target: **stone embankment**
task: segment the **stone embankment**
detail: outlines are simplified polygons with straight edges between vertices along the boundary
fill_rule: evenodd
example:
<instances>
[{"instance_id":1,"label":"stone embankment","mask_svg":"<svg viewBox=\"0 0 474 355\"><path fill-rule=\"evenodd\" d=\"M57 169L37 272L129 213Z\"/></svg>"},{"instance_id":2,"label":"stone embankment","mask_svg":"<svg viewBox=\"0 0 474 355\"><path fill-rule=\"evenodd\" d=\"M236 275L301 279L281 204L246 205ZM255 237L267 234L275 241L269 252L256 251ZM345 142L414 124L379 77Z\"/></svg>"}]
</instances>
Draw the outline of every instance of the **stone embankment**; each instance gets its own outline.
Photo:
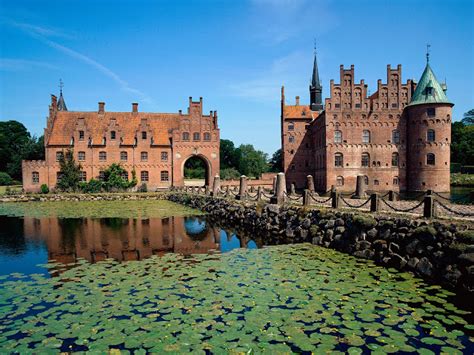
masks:
<instances>
[{"instance_id":1,"label":"stone embankment","mask_svg":"<svg viewBox=\"0 0 474 355\"><path fill-rule=\"evenodd\" d=\"M266 244L278 244L306 242L336 250L359 257L373 260L378 264L406 271L410 271L423 278L449 287L461 292L465 291L474 295L474 227L471 221L456 223L442 222L438 220L413 219L406 216L390 216L381 214L357 213L321 208L308 208L292 206L281 206L261 203L232 201L227 199L176 192L167 195L169 200L205 211L213 219L227 226L242 230L250 234L261 235Z\"/></svg>"},{"instance_id":2,"label":"stone embankment","mask_svg":"<svg viewBox=\"0 0 474 355\"><path fill-rule=\"evenodd\" d=\"M163 193L149 192L151 193L108 193L86 194L71 193L51 194L22 194L6 195L0 196L0 202L37 202L58 201L56 202L65 201L116 201L139 200L157 200L166 199L166 195Z\"/></svg>"}]
</instances>

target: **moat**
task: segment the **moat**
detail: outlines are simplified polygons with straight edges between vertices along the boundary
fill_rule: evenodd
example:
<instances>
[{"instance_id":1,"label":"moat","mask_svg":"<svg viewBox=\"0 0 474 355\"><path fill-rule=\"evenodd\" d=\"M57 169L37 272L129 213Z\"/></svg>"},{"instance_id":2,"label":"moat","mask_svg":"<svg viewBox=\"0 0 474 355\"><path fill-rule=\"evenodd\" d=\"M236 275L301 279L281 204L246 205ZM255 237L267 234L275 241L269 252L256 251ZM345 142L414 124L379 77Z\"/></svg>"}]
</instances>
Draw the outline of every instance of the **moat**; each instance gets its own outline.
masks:
<instances>
[{"instance_id":1,"label":"moat","mask_svg":"<svg viewBox=\"0 0 474 355\"><path fill-rule=\"evenodd\" d=\"M4 217L0 218L0 306L2 310L0 348L2 353L30 353L36 350L53 352L127 350L137 353L152 352L190 352L223 353L233 349L240 352L329 352L368 353L372 351L396 352L473 353L472 318L448 290L426 283L410 274L380 267L368 261L309 244L266 246L263 240L238 235L232 230L215 226L203 216L179 216L163 218L102 218Z\"/></svg>"}]
</instances>

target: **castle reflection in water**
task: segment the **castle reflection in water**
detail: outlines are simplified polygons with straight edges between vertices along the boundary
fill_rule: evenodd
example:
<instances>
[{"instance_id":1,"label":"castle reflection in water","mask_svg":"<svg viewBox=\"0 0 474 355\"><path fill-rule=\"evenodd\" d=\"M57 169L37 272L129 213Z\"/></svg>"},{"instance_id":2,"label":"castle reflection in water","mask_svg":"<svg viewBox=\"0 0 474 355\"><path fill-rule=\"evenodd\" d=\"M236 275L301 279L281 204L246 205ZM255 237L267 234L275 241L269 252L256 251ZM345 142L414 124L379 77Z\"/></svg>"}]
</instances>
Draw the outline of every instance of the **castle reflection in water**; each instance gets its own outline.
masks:
<instances>
[{"instance_id":1,"label":"castle reflection in water","mask_svg":"<svg viewBox=\"0 0 474 355\"><path fill-rule=\"evenodd\" d=\"M24 217L24 237L31 242L41 242L46 244L49 259L65 264L75 263L79 257L93 263L110 258L120 261L139 260L147 258L153 255L162 255L166 253L177 253L185 255L226 251L238 247L257 248L256 243L245 238L239 238L231 232L210 225L206 220L199 217L179 217L140 219L106 218L98 219L88 218L74 219L46 218L34 218Z\"/></svg>"}]
</instances>

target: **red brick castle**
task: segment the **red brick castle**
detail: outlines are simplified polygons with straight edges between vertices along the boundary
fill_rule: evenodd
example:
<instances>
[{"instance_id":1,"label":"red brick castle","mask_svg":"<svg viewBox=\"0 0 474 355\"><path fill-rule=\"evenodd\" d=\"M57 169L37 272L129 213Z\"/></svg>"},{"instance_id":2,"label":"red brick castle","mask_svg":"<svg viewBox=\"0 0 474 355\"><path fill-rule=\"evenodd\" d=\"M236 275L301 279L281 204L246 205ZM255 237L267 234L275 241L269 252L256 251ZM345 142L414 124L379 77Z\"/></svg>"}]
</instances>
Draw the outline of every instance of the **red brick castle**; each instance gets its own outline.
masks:
<instances>
[{"instance_id":1,"label":"red brick castle","mask_svg":"<svg viewBox=\"0 0 474 355\"><path fill-rule=\"evenodd\" d=\"M61 89L59 100L52 94L44 136L45 142L45 161L22 161L23 187L25 191L38 191L43 183L54 189L60 176L59 160L62 154L71 148L75 159L82 167L82 180L101 179L105 169L113 163L120 163L128 172L128 179L132 178L131 173L134 169L139 184L146 183L149 189L153 189L184 185L184 164L190 157L198 157L204 161L206 168L206 185L212 176L219 173L219 156L220 138L216 110L204 115L202 98L196 102L190 97L187 113L156 113L138 112L138 103L133 103L131 112L106 112L104 102L99 102L97 112L68 111Z\"/></svg>"},{"instance_id":2,"label":"red brick castle","mask_svg":"<svg viewBox=\"0 0 474 355\"><path fill-rule=\"evenodd\" d=\"M451 111L453 104L446 98L446 85L438 82L429 64L429 57L427 53L427 64L419 82L408 80L403 84L401 64L394 68L388 65L386 83L378 79L376 92L368 96L368 88L364 81L355 82L354 65L349 70L340 65L340 83L330 82L330 97L326 98L323 106L316 53L315 52L310 92L310 105L301 105L298 95L294 105L287 105L283 86L281 93L281 134L284 170L288 186L294 182L297 188L305 188L308 174L313 176L316 190L327 191L333 184L343 191L356 191L356 176L362 175L370 191L420 191L430 189L439 192L450 192L450 165Z\"/></svg>"}]
</instances>

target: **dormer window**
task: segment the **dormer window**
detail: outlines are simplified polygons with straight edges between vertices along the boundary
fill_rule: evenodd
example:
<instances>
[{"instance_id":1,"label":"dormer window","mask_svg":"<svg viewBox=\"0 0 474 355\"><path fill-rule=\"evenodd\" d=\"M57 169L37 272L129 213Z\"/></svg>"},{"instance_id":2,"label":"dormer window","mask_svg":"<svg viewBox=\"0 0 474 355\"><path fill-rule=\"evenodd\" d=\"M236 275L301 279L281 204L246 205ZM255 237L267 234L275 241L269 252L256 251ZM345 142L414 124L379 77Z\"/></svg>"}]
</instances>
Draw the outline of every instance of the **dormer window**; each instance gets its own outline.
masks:
<instances>
[{"instance_id":1,"label":"dormer window","mask_svg":"<svg viewBox=\"0 0 474 355\"><path fill-rule=\"evenodd\" d=\"M426 95L432 95L432 89L434 88L430 87L427 87L426 90Z\"/></svg>"}]
</instances>

